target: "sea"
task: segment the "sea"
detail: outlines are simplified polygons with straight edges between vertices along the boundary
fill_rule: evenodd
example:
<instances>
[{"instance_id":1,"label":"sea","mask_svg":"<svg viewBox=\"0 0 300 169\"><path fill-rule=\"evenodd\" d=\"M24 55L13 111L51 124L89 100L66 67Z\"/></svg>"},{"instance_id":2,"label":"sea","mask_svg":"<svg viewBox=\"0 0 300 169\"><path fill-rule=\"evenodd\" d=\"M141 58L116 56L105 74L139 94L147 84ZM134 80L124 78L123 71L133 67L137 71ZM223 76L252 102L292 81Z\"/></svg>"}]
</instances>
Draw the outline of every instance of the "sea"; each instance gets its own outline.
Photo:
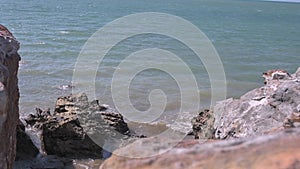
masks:
<instances>
[{"instance_id":1,"label":"sea","mask_svg":"<svg viewBox=\"0 0 300 169\"><path fill-rule=\"evenodd\" d=\"M5 25L14 35L21 44L19 52L21 56L20 66L18 75L20 92L20 115L23 117L35 111L36 106L43 109L49 108L53 111L56 100L59 96L70 95L74 89L79 89L78 84L74 84L74 70L80 54L89 38L97 31L108 24L122 17L147 12L162 13L177 17L187 21L203 32L215 49L222 64L221 67L226 78L223 88L227 90L225 98L237 98L248 91L263 85L262 73L271 69L284 69L291 73L295 72L300 65L300 1L296 0L287 1L236 0L117 0L91 0L83 1L66 0L62 1L56 0L47 1L33 0L2 0L0 12L1 24ZM115 72L119 70L119 66L126 57L135 52L146 49L162 49L173 52L187 64L196 80L198 88L192 90L200 96L200 103L199 110L212 107L216 102L211 102L212 84L207 67L187 46L174 38L157 34L142 34L124 39L119 43L101 60L93 60L99 65L96 70L94 77L95 95L89 99L99 99L101 104L106 104L114 108L115 105L111 90L112 80ZM158 125L162 130L169 124L180 111L182 91L180 89L179 79L165 71L158 69L154 67L136 73L128 88L129 102L135 109L141 112L148 110L152 106L150 97L153 93L158 94L164 93L166 103L161 115L144 125L136 121L126 120L131 124L133 129L141 133L157 133L157 128L150 125ZM158 63L163 62L167 68L171 60L159 60L163 56L155 55L152 59ZM125 34L131 26L127 25L118 28L117 34L121 35ZM198 110L192 110L188 112L180 112L187 117L194 116ZM181 34L189 34L182 29ZM138 60L143 61L143 55ZM170 29L177 29L173 25ZM152 114L145 114L145 116L152 116ZM192 99L185 102L193 102Z\"/></svg>"}]
</instances>

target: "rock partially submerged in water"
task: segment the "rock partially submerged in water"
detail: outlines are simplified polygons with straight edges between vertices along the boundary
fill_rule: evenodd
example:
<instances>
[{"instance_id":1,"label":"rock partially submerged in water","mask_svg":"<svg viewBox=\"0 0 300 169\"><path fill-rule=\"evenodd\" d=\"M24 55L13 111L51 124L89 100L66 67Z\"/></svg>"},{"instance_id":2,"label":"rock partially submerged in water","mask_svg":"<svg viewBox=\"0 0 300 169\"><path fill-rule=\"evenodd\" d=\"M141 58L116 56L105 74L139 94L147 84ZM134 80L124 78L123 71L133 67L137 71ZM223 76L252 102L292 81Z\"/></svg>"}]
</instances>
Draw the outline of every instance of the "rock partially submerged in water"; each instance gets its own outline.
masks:
<instances>
[{"instance_id":1,"label":"rock partially submerged in water","mask_svg":"<svg viewBox=\"0 0 300 169\"><path fill-rule=\"evenodd\" d=\"M255 169L270 168L274 169L291 168L300 168L300 149L299 145L300 137L300 128L288 129L275 134L261 136L253 138L247 138L232 140L225 140L214 142L201 143L189 140L185 140L177 146L163 154L146 158L126 158L128 157L114 155L108 159L101 165L100 169L129 169L133 168L144 169L181 169L185 168L192 169L196 169L215 168L213 169L230 168L241 169L248 168ZM115 151L116 154L127 154L128 156L132 154L139 154L142 156L148 152L142 151L148 142L156 142L157 138L153 137L136 141L132 144ZM158 154L164 147L156 146L159 147L151 149Z\"/></svg>"},{"instance_id":2,"label":"rock partially submerged in water","mask_svg":"<svg viewBox=\"0 0 300 169\"><path fill-rule=\"evenodd\" d=\"M110 110L106 106L101 106L97 100L90 102L85 94L80 94L78 95L72 95L58 98L55 107L54 113L51 113L50 110L44 111L38 109L36 114L31 114L26 120L27 124L42 130L42 141L44 150L47 154L56 155L63 157L76 158L102 158L102 148L108 136L113 135L115 131L123 135L130 133L128 127L121 114ZM95 139L90 135L89 131L96 131L97 138L101 138L100 141Z\"/></svg>"},{"instance_id":3,"label":"rock partially submerged in water","mask_svg":"<svg viewBox=\"0 0 300 169\"><path fill-rule=\"evenodd\" d=\"M282 129L286 127L295 127L297 121L300 121L300 67L295 74L290 75L285 71L281 70L279 73L278 78L273 78L277 75L278 71L268 71L273 73L267 78L267 82L265 86L253 90L240 97L240 99L232 99L232 98L219 102L214 108L214 115L216 119L214 125L216 130L215 137L218 139L237 138L260 135Z\"/></svg>"}]
</instances>

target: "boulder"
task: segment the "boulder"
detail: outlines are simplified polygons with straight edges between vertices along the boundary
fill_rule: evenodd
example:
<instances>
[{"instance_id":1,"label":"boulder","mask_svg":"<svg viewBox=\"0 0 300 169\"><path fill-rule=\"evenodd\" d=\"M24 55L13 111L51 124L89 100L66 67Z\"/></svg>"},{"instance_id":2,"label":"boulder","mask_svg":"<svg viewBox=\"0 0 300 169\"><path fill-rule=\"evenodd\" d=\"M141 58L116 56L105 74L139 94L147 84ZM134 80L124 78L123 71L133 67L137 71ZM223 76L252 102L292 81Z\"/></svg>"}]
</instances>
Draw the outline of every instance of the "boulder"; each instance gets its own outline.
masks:
<instances>
[{"instance_id":1,"label":"boulder","mask_svg":"<svg viewBox=\"0 0 300 169\"><path fill-rule=\"evenodd\" d=\"M84 94L72 95L58 98L56 103L54 112L52 113L48 110L44 111L38 108L36 114L30 114L26 120L26 123L34 127L42 130L42 136L41 138L44 151L50 155L56 155L61 157L76 158L103 158L103 147L107 138L114 135L114 133L120 133L120 135L125 136L130 132L121 114L113 111L106 106L101 106L97 100L89 102L87 96Z\"/></svg>"},{"instance_id":2,"label":"boulder","mask_svg":"<svg viewBox=\"0 0 300 169\"><path fill-rule=\"evenodd\" d=\"M240 97L239 99L235 99L231 98L217 103L214 109L214 114L215 118L214 127L216 129L215 136L216 139L220 139L237 138L261 135L283 129L283 128L294 127L300 119L300 78L298 70L295 74L291 75L285 71L281 70L268 71L273 78L268 78L265 86L253 90Z\"/></svg>"},{"instance_id":3,"label":"boulder","mask_svg":"<svg viewBox=\"0 0 300 169\"><path fill-rule=\"evenodd\" d=\"M18 105L19 97L18 80L17 76L20 57L18 53L19 43L14 37L8 30L7 28L0 24L0 139L0 165L2 169L12 168L13 164L16 154L16 127L18 123L19 119L19 109Z\"/></svg>"},{"instance_id":4,"label":"boulder","mask_svg":"<svg viewBox=\"0 0 300 169\"><path fill-rule=\"evenodd\" d=\"M160 142L165 144L169 139L157 141L156 137L147 138L139 140L127 146L117 150L114 154L122 154L125 156L114 155L103 162L99 169L130 169L134 168L143 169L183 169L204 169L208 168L212 169L229 168L240 169L249 168L253 169L270 168L274 169L291 168L300 168L300 149L299 145L300 137L300 128L294 128L292 129L287 129L278 133L250 138L216 141L218 142L208 142L204 143L193 140L185 140L172 149L162 154L159 153L166 147L157 145L150 148L146 146L151 142ZM154 153L161 154L145 158L127 158L134 154L145 155Z\"/></svg>"}]
</instances>

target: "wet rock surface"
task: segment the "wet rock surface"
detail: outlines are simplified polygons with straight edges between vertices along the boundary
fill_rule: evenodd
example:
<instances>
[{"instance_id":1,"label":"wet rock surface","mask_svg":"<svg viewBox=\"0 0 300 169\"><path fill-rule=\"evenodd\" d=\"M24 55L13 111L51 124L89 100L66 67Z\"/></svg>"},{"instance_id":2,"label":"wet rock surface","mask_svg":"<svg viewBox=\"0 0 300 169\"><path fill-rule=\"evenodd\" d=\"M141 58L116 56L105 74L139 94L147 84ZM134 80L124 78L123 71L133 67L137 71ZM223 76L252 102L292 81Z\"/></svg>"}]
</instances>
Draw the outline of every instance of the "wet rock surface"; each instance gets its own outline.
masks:
<instances>
[{"instance_id":1,"label":"wet rock surface","mask_svg":"<svg viewBox=\"0 0 300 169\"><path fill-rule=\"evenodd\" d=\"M265 134L266 133L273 132L288 127L294 127L300 119L300 82L299 69L295 74L289 75L286 71L280 70L267 71L273 78L266 78L267 82L265 86L253 90L240 97L239 99L232 99L232 98L219 102L214 108L214 112L215 120L214 127L216 130L215 137L219 139L238 138ZM279 71L280 76L276 76L276 71ZM285 74L281 76L282 71Z\"/></svg>"},{"instance_id":2,"label":"wet rock surface","mask_svg":"<svg viewBox=\"0 0 300 169\"><path fill-rule=\"evenodd\" d=\"M19 119L19 110L18 105L19 97L18 80L17 76L20 57L18 53L19 47L19 43L14 37L8 29L2 25L0 25L0 165L2 169L11 168L13 164L16 154L16 127L18 123Z\"/></svg>"},{"instance_id":3,"label":"wet rock surface","mask_svg":"<svg viewBox=\"0 0 300 169\"><path fill-rule=\"evenodd\" d=\"M206 142L206 143L187 140L182 141L179 145L163 154L146 158L129 158L127 157L133 154L140 154L141 156L150 152L140 150L145 149L145 145L148 142L154 142L158 139L154 137L139 140L131 144L116 151L117 154L123 153L127 156L120 156L114 155L108 159L101 165L100 169L130 169L134 168L145 169L180 169L184 168L189 169L202 169L209 168L213 169L228 168L242 169L247 168L255 169L268 168L276 169L289 168L299 168L300 150L299 144L300 138L300 131L299 127L294 129L289 129L273 134L250 138L218 141L216 142ZM150 150L159 153L165 147L161 146Z\"/></svg>"},{"instance_id":4,"label":"wet rock surface","mask_svg":"<svg viewBox=\"0 0 300 169\"><path fill-rule=\"evenodd\" d=\"M44 151L50 155L56 155L61 157L76 158L103 158L103 147L108 136L113 136L114 133L118 133L123 136L128 134L129 130L127 125L123 119L122 115L116 112L111 111L107 106L101 106L97 100L90 102L85 94L79 94L77 95L72 95L58 98L56 103L54 112L52 113L48 110L44 111L38 108L36 114L31 114L25 120L27 124L42 130L42 136L41 138ZM98 139L96 139L95 134Z\"/></svg>"}]
</instances>

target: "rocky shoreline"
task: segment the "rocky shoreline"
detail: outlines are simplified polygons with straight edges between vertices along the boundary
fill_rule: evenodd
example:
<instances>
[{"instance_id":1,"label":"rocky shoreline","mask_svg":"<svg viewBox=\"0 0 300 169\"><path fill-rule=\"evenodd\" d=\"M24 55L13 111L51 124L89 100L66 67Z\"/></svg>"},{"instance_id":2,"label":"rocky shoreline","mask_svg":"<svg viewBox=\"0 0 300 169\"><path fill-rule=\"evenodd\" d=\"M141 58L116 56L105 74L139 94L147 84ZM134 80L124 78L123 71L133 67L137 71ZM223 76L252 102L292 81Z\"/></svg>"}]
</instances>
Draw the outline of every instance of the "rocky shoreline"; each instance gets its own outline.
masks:
<instances>
[{"instance_id":1,"label":"rocky shoreline","mask_svg":"<svg viewBox=\"0 0 300 169\"><path fill-rule=\"evenodd\" d=\"M196 139L201 139L198 141L194 140L183 140L175 147L162 154L158 153L168 148L163 146L169 141L171 145L172 140L164 139L153 137L139 140L127 146L117 150L111 157L103 162L100 169L116 169L120 168L127 169L131 168L148 169L166 169L171 168L176 169L187 168L191 169L220 168L270 168L274 169L291 168L300 168L300 152L299 154L300 129L298 124L300 116L300 67L295 73L291 75L282 70L275 70L269 71L265 86L255 89L236 99L231 98L217 103L213 110L207 110L201 111L197 117L193 118L192 122L193 126L193 133ZM151 153L160 155L140 159L123 157L114 154L125 154L129 157L132 153L142 155ZM165 143L147 150L146 148L149 142L156 142L164 142Z\"/></svg>"},{"instance_id":2,"label":"rocky shoreline","mask_svg":"<svg viewBox=\"0 0 300 169\"><path fill-rule=\"evenodd\" d=\"M19 43L5 27L0 24L0 137L0 166L4 169L18 168L27 169L54 169L95 168L105 169L134 168L144 169L171 168L188 168L192 169L207 168L300 168L300 150L299 146L300 136L300 67L293 75L283 70L272 70L262 74L265 79L265 85L249 92L237 99L230 98L217 103L212 110L201 110L198 115L192 119L192 134L194 138L188 138L176 143L174 139L155 136L147 138L143 135L137 136L130 130L121 113L103 104L98 100L89 101L85 93L59 97L53 110L44 110L37 108L36 112L21 120L27 124L23 124L19 119L18 104L19 95L17 74L20 57L18 53ZM40 146L36 148L36 145L27 134L26 129L33 129L40 133ZM82 165L81 159L89 159L90 164ZM137 155L144 158L128 158ZM176 145L170 149L171 144ZM117 155L122 154L126 156Z\"/></svg>"},{"instance_id":3,"label":"rocky shoreline","mask_svg":"<svg viewBox=\"0 0 300 169\"><path fill-rule=\"evenodd\" d=\"M25 140L18 144L16 161L17 165L21 165L25 163L28 167L26 168L45 168L51 166L51 168L62 168L71 167L80 159L87 159L100 161L111 156L111 152L119 147L116 147L112 150L107 150L103 149L106 142L112 140L109 138L116 138L116 132L121 136L117 137L124 145L127 140L127 144L145 136L144 135L140 136L131 133L126 122L124 120L122 115L118 112L106 105L101 105L98 100L96 100L89 102L85 93L75 95L63 96L58 98L53 113L50 109L44 110L37 108L35 113L30 114L22 120L26 122L26 127L32 129L36 132L40 133L39 140L41 143L38 152L36 147L25 133L25 126L21 123L17 131L20 136L19 140ZM102 136L99 138L93 137L93 133L96 136ZM94 168L98 164L92 164ZM28 143L23 143L28 139ZM39 161L44 161L44 163L40 163Z\"/></svg>"},{"instance_id":4,"label":"rocky shoreline","mask_svg":"<svg viewBox=\"0 0 300 169\"><path fill-rule=\"evenodd\" d=\"M264 86L249 92L237 99L228 99L217 103L213 110L200 111L198 115L192 119L194 139L188 139L180 142L172 149L161 155L139 159L134 159L108 154L102 148L105 140L99 144L95 144L87 134L85 125L103 133L96 133L106 138L115 134L110 131L118 131L124 135L123 140L134 138L134 142L115 151L115 153L140 154L156 153L168 148L163 145L173 144L171 139L155 137L141 139L131 133L121 114L112 110L106 105L101 105L98 100L90 102L84 93L76 95L64 96L57 99L54 111L37 109L35 114L31 114L25 119L26 125L41 131L42 150L47 156L34 158L38 153L32 143L24 143L27 139L22 138L23 146L17 146L17 160L24 160L16 162L17 166L25 161L29 168L72 168L75 159L106 159L100 167L101 169L112 168L171 168L208 168L219 168L223 166L227 168L244 168L248 166L255 168L262 168L270 166L279 168L300 167L298 162L300 158L298 143L300 136L299 122L300 88L300 67L296 73L288 77L285 76L281 79L272 79ZM93 125L93 120L81 125L77 117L83 114L93 116L88 119L102 119L102 121L97 121L97 125ZM164 143L150 149L145 149L150 142ZM17 133L24 132L25 127L19 124ZM24 147L28 148L27 152L21 151ZM92 166L97 168L101 165L99 163ZM276 167L275 163L280 164Z\"/></svg>"}]
</instances>

